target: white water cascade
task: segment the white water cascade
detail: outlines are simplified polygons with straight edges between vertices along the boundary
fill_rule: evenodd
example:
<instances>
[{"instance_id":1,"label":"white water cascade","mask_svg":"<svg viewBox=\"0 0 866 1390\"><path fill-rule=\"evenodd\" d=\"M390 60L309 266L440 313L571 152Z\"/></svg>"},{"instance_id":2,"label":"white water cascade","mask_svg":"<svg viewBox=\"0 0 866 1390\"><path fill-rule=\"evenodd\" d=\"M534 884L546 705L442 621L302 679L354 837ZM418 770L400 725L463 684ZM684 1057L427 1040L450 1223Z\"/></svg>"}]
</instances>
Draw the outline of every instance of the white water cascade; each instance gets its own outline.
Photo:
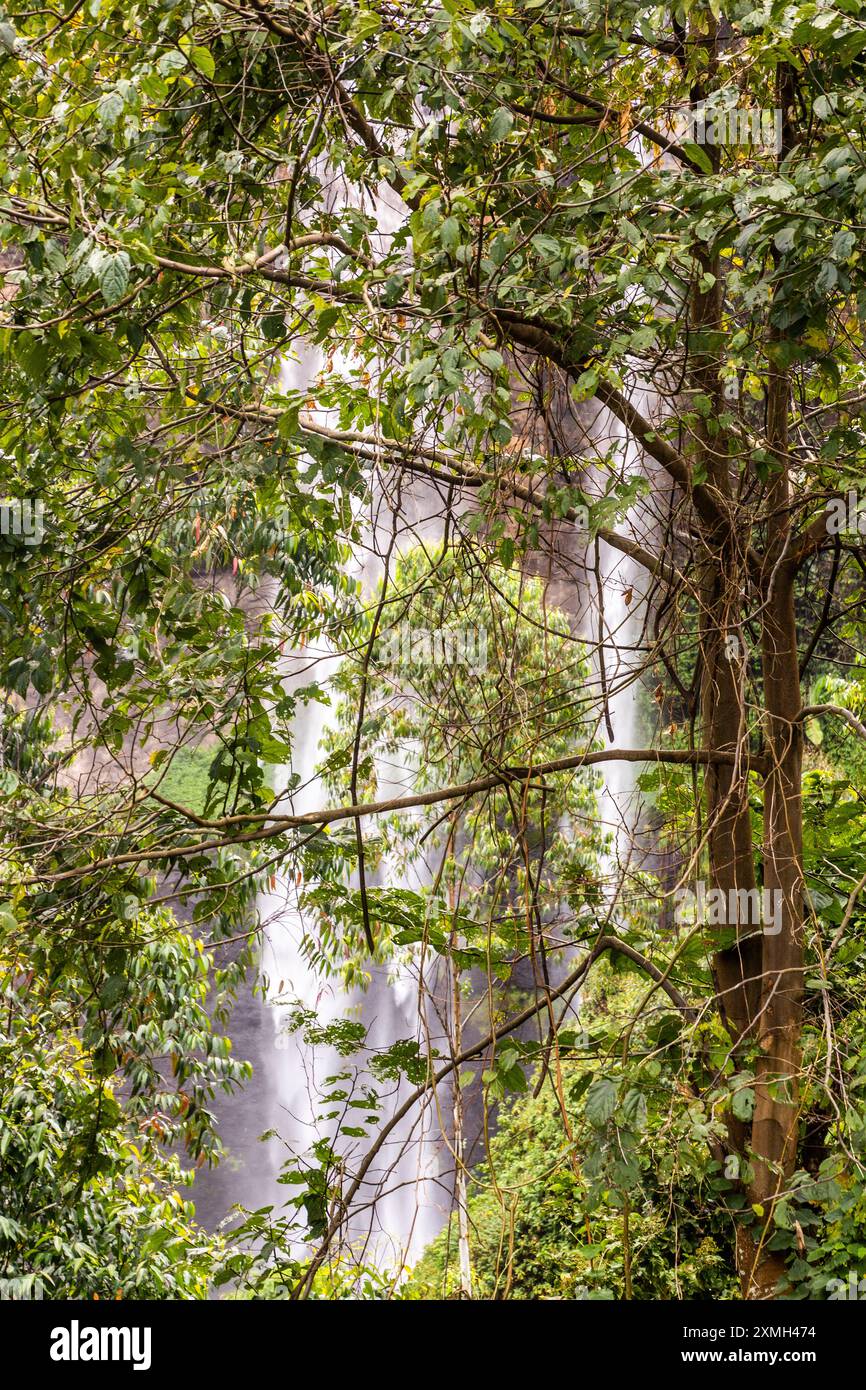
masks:
<instances>
[{"instance_id":1,"label":"white water cascade","mask_svg":"<svg viewBox=\"0 0 866 1390\"><path fill-rule=\"evenodd\" d=\"M421 1000L418 978L407 964L391 970L373 964L369 988L344 990L336 978L321 979L302 947L314 923L306 919L301 900L306 886L279 872L257 903L263 936L261 968L268 982L265 1001L257 995L240 1000L231 1028L237 1055L252 1060L255 1074L242 1096L214 1103L228 1155L218 1170L200 1176L195 1192L200 1219L211 1226L227 1217L234 1202L253 1209L271 1205L279 1216L293 1191L277 1181L289 1156L306 1157L317 1138L333 1139L336 1123L323 1116L329 1077L344 1076L338 1085L357 1094L373 1081L354 1057L347 1060L328 1047L310 1048L286 1025L297 1004L316 1012L321 1026L349 1017L365 1026L369 1051L385 1050L399 1039L417 1039L424 1053L441 1041ZM443 1224L450 1206L452 1179L440 1171L447 1149L442 1143L438 1109L444 1097L433 1095L429 1104L419 1106L390 1135L356 1200L358 1214L347 1226L353 1256L368 1267L397 1272L415 1260ZM327 793L316 773L329 710L321 701L298 701L292 732L292 766L278 770L275 791L284 791L291 776L298 780L288 804L295 814L326 805ZM374 496L351 572L368 602L382 579L384 550L395 519L383 496ZM434 487L422 482L402 489L397 550L420 539L436 544L442 537L442 501ZM326 690L340 663L333 649L307 649L287 657L284 684L290 694L314 683ZM323 362L318 351L302 343L298 354L283 364L282 387L307 398ZM383 797L411 790L414 773L406 767L378 766L378 784ZM394 232L405 209L394 210L385 195L376 199L375 214L383 246ZM386 1122L403 1101L407 1086L377 1086L383 1102L378 1124ZM422 887L428 881L423 861L392 876L385 865L386 878L405 887ZM337 1145L353 1163L370 1140ZM361 1127L362 1109L343 1115L342 1122ZM332 198L351 196L337 179L329 190ZM259 1145L258 1135L272 1129L281 1140ZM306 413L326 424L318 409Z\"/></svg>"},{"instance_id":2,"label":"white water cascade","mask_svg":"<svg viewBox=\"0 0 866 1390\"><path fill-rule=\"evenodd\" d=\"M424 1051L436 1042L426 1032L417 979L406 963L394 970L371 964L369 988L344 990L337 978L322 979L310 962L303 944L315 927L300 903L306 886L283 872L257 903L264 934L262 968L268 980L267 1004L276 1059L269 1068L271 1122L284 1146L274 1154L272 1202L281 1206L292 1190L277 1185L278 1167L291 1154L304 1157L318 1138L334 1139L340 1122L322 1117L330 1109L321 1099L328 1090L353 1088L357 1099L365 1086L374 1086L384 1101L378 1124L386 1123L405 1097L407 1086L378 1087L354 1058L342 1058L330 1047L307 1048L300 1032L289 1032L287 1024L297 1004L316 1012L321 1027L347 1017L362 1023L367 1031L366 1048L371 1052L386 1049L399 1039L417 1040ZM355 1204L360 1211L347 1225L353 1256L365 1265L395 1272L414 1262L447 1217L450 1189L440 1190L440 1129L435 1105L421 1106L391 1133ZM395 518L383 496L375 496L349 573L360 584L362 600L371 601L384 572L382 556L394 524L401 528L397 549L422 539L435 544L442 538L441 500L430 486L422 482L402 490L400 517ZM325 703L298 701L292 732L292 766L281 770L282 791L293 774L299 783L287 803L294 814L327 805L327 792L315 772L330 711ZM327 691L340 662L333 650L308 647L287 659L284 686L289 693L314 683ZM309 350L298 360L284 364L284 387L306 395L321 364ZM411 767L378 766L378 791L383 798L412 789ZM423 863L403 868L398 879L387 864L379 876L402 887L422 887L427 882ZM356 1139L349 1146L341 1139L334 1147L356 1160L369 1141ZM361 1128L362 1109L341 1115L341 1121ZM327 1078L342 1077L336 1088Z\"/></svg>"},{"instance_id":3,"label":"white water cascade","mask_svg":"<svg viewBox=\"0 0 866 1390\"><path fill-rule=\"evenodd\" d=\"M262 969L268 981L267 996L244 999L231 1027L237 1055L253 1060L254 1078L243 1095L217 1104L220 1126L229 1154L228 1163L197 1181L195 1194L201 1220L212 1226L227 1217L234 1202L251 1209L270 1205L279 1216L296 1189L279 1184L281 1168L292 1157L305 1159L318 1138L332 1139L339 1121L327 1117L323 1096L336 1088L358 1092L372 1081L361 1060L342 1057L330 1047L310 1047L286 1026L296 1002L315 1012L322 1027L348 1016L365 1025L369 1050L386 1049L399 1039L418 1039L423 1051L440 1043L411 965L392 972L374 965L368 990L344 990L336 978L323 979L311 964L303 942L315 928L300 903L306 887L290 873L279 873L257 903L263 931ZM454 1205L454 1166L450 1140L450 1093L418 1106L391 1135L369 1172L343 1236L357 1262L395 1274L412 1265L443 1224ZM628 648L635 621L633 564L626 557L601 542L600 557L604 600L603 647L609 716L617 746L633 743L636 703L630 681ZM292 766L280 770L275 791L284 791L291 775L298 781L287 803L294 814L327 805L327 793L316 773L329 711L321 702L298 700L292 734ZM634 767L627 763L608 763L598 811L614 845L604 868L611 895L621 890L635 809ZM402 489L398 546L442 539L442 499L432 484L415 483ZM374 498L361 552L351 567L369 601L383 575L382 556L395 519L383 497ZM326 690L340 661L333 650L306 648L286 657L285 689L296 693L314 682ZM339 1139L349 1171L405 1097L406 1086L381 1087L383 1107L367 1138ZM284 367L284 386L306 395L322 363L310 349ZM407 752L406 766L377 768L382 798L412 790L413 773ZM379 870L393 886L422 887L429 882L422 863ZM605 411L605 425L629 467L639 472L642 462ZM598 638L598 612L591 592L589 603L593 645ZM365 1111L358 1109L340 1118L361 1127ZM258 1135L273 1129L279 1137L260 1145Z\"/></svg>"},{"instance_id":4,"label":"white water cascade","mask_svg":"<svg viewBox=\"0 0 866 1390\"><path fill-rule=\"evenodd\" d=\"M329 1077L342 1076L341 1089L353 1087L357 1097L365 1085L374 1085L384 1099L378 1123L386 1122L404 1099L407 1088L378 1086L353 1059L342 1058L330 1047L307 1048L300 1033L286 1031L295 1001L317 1013L320 1026L351 1017L367 1029L366 1049L383 1051L399 1039L415 1039L426 1049L428 1041L421 1030L417 980L406 965L392 973L383 966L371 965L369 988L344 990L337 978L321 979L302 948L306 935L316 928L299 902L305 886L280 873L273 888L260 897L259 907L265 940L262 965L269 981L268 1002L278 1060L274 1069L273 1122L287 1149L302 1156L319 1137L333 1138L337 1122L320 1121ZM363 1264L393 1271L413 1263L438 1230L447 1213L448 1193L439 1191L439 1128L434 1107L421 1107L392 1133L357 1200L360 1214L348 1224L353 1253ZM300 787L289 800L293 814L326 805L326 793L315 771L328 715L327 707L313 700L299 706L294 720L292 772L300 778ZM338 662L332 652L307 652L293 657L285 688L301 689L313 679L326 689ZM378 768L378 789L384 798L411 788L411 769ZM385 867L385 878L403 887L424 886L423 865L394 881ZM344 1115L342 1120L359 1127L364 1111ZM371 565L360 567L369 598ZM359 1142L349 1147L357 1158Z\"/></svg>"},{"instance_id":5,"label":"white water cascade","mask_svg":"<svg viewBox=\"0 0 866 1390\"><path fill-rule=\"evenodd\" d=\"M606 747L630 748L637 745L637 674L640 664L633 649L645 605L645 594L641 592L643 576L630 557L601 540L599 550L603 610L602 635L597 656L600 696L602 692L601 663L604 662L604 691L610 726L605 732ZM613 760L604 765L604 782L599 799L602 821L612 840L604 867L608 900L627 897L628 876L638 868L632 860L640 798L636 788L635 763ZM609 439L622 459L622 475L643 474L646 464L641 451L616 418L605 411ZM642 510L639 504L633 507L617 529L629 539L634 540L633 527ZM649 414L650 392L640 388L632 394L632 404L643 414ZM591 606L594 642L599 642L598 597Z\"/></svg>"}]
</instances>

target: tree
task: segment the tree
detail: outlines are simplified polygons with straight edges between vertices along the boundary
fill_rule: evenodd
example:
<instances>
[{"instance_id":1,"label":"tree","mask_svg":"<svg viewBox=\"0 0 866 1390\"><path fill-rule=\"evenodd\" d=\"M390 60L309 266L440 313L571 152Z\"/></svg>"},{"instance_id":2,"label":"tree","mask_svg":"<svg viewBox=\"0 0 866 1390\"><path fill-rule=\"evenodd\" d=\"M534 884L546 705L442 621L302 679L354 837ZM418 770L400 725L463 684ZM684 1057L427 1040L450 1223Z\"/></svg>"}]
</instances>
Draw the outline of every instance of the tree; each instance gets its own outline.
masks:
<instances>
[{"instance_id":1,"label":"tree","mask_svg":"<svg viewBox=\"0 0 866 1390\"><path fill-rule=\"evenodd\" d=\"M652 671L664 717L645 748L576 749L545 766L496 757L471 780L365 806L365 814L454 803L614 759L657 766L649 793L691 805L693 825L677 849L681 883L701 875L735 907L715 933L711 976L685 972L682 942L660 966L627 940L630 964L676 995L683 1028L716 1015L726 1031L726 1060L688 1078L705 1099L729 1063L752 1100L714 1099L710 1160L737 1159L739 1270L747 1297L784 1289L789 1256L775 1248L821 1072L804 994L807 953L821 966L828 1092L844 1149L852 1122L834 1037L824 918L804 896L802 777L804 720L848 715L841 706L804 704L801 682L819 643L840 630L859 656L863 596L860 537L834 529L833 501L864 476L861 266L864 33L858 5L680 5L670 10L585 3L247 3L73 7L62 16L11 10L1 29L0 100L9 139L0 164L6 275L2 435L7 490L44 500L49 536L40 550L7 536L3 552L4 684L21 699L74 700L79 738L117 766L108 799L37 806L25 780L8 793L6 822L38 915L113 903L157 866L184 872L227 934L237 927L236 882L321 854L315 830L360 820L357 803L288 814L267 788L261 764L287 758L295 697L281 689L281 644L327 636L350 651L364 604L343 565L373 478L392 488L419 476L439 488L450 522L507 567L562 561L561 534L588 518L589 537L628 557L644 625L623 682L637 690ZM161 723L178 727L160 753L205 734L214 741L213 789L203 816L164 798L127 750ZM253 624L200 575L205 557L234 558L246 579L280 584L277 612ZM303 342L320 345L324 368L309 393L288 386L278 367ZM744 908L758 888L780 896L780 931L764 932ZM329 850L334 880L364 859L359 831ZM599 926L584 967L615 948ZM852 890L844 929L860 909ZM455 503L472 498L471 524Z\"/></svg>"}]
</instances>

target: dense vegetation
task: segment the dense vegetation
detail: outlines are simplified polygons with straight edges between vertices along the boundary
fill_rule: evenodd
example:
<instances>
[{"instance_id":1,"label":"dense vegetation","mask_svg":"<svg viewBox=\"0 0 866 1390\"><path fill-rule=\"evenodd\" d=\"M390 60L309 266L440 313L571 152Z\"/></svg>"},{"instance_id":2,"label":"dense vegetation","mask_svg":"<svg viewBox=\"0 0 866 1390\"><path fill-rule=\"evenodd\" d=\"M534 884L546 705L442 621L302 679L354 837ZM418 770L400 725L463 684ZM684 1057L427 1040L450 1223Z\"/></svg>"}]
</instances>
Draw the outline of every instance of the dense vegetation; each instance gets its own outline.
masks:
<instances>
[{"instance_id":1,"label":"dense vegetation","mask_svg":"<svg viewBox=\"0 0 866 1390\"><path fill-rule=\"evenodd\" d=\"M589 0L87 0L48 10L10 2L0 14L0 492L0 876L0 1278L51 1296L403 1298L796 1298L826 1295L866 1260L866 924L864 562L866 261L866 11L859 0L684 0L673 7ZM245 1213L216 1234L195 1222L193 1174L220 1160L219 1114L251 1077L231 1043L233 1001L255 988L288 1006L305 1054L338 1058L311 1106L320 1130L281 1158L283 1203ZM438 1126L443 1229L407 1276L357 1234L387 1193L389 1158L407 1115ZM295 999L293 980L256 982L266 908L282 890L316 988ZM374 1038L341 988L390 974L414 1006L412 1035Z\"/></svg>"}]
</instances>

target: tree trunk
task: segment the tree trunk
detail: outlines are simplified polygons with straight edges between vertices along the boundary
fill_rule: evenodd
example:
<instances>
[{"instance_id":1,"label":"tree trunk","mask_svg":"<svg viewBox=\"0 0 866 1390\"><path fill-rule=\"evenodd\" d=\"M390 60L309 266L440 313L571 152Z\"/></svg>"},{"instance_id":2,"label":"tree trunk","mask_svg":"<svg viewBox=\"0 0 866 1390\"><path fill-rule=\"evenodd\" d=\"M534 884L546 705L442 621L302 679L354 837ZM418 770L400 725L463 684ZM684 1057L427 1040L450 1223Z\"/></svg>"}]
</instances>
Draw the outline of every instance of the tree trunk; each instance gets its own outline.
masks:
<instances>
[{"instance_id":1,"label":"tree trunk","mask_svg":"<svg viewBox=\"0 0 866 1390\"><path fill-rule=\"evenodd\" d=\"M788 415L789 385L785 372L772 372L768 384L768 432L777 460L778 473L768 496L768 537L763 585L762 656L766 747L771 764L764 795L764 888L779 897L781 927L777 933L763 935L761 1004L756 1033L759 1048L752 1133L754 1172L748 1196L763 1212L764 1227L748 1279L748 1295L766 1297L783 1273L783 1262L764 1251L773 1227L773 1206L796 1168L804 978L802 830L802 754L801 699L794 598L796 568L788 553L791 538L788 466Z\"/></svg>"}]
</instances>

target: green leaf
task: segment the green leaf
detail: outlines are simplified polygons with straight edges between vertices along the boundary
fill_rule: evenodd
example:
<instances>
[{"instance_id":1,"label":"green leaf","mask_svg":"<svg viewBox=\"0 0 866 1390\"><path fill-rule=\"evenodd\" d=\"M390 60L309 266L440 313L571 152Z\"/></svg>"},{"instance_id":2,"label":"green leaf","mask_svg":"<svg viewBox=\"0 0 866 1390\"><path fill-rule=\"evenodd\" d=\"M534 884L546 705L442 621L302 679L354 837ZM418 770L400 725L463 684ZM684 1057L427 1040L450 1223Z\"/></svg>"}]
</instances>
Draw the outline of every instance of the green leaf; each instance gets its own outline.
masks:
<instances>
[{"instance_id":1,"label":"green leaf","mask_svg":"<svg viewBox=\"0 0 866 1390\"><path fill-rule=\"evenodd\" d=\"M209 79L213 79L215 72L215 61L210 51L206 47L196 46L190 48L187 53L189 61Z\"/></svg>"},{"instance_id":2,"label":"green leaf","mask_svg":"<svg viewBox=\"0 0 866 1390\"><path fill-rule=\"evenodd\" d=\"M111 975L104 983L100 991L100 1003L103 1007L111 1008L119 1001L125 992L127 985L126 975Z\"/></svg>"},{"instance_id":3,"label":"green leaf","mask_svg":"<svg viewBox=\"0 0 866 1390\"><path fill-rule=\"evenodd\" d=\"M378 32L381 27L382 21L380 15L371 10L365 10L354 21L351 32L353 39L357 41L366 39Z\"/></svg>"},{"instance_id":4,"label":"green leaf","mask_svg":"<svg viewBox=\"0 0 866 1390\"><path fill-rule=\"evenodd\" d=\"M831 261L823 261L815 282L815 290L817 294L822 295L829 293L836 285L838 278L838 271L836 265Z\"/></svg>"},{"instance_id":5,"label":"green leaf","mask_svg":"<svg viewBox=\"0 0 866 1390\"><path fill-rule=\"evenodd\" d=\"M587 1093L586 1104L586 1115L591 1124L597 1128L603 1128L611 1118L616 1110L617 1100L617 1088L613 1081L608 1078L601 1078L593 1082Z\"/></svg>"},{"instance_id":6,"label":"green leaf","mask_svg":"<svg viewBox=\"0 0 866 1390\"><path fill-rule=\"evenodd\" d=\"M689 157L692 163L698 166L705 174L713 174L713 167L710 158L704 149L699 145L691 141L683 141L680 147Z\"/></svg>"},{"instance_id":7,"label":"green leaf","mask_svg":"<svg viewBox=\"0 0 866 1390\"><path fill-rule=\"evenodd\" d=\"M19 785L19 777L12 768L0 768L0 796L6 797L13 795Z\"/></svg>"},{"instance_id":8,"label":"green leaf","mask_svg":"<svg viewBox=\"0 0 866 1390\"><path fill-rule=\"evenodd\" d=\"M489 349L485 349L478 354L480 363L492 371L498 371L503 367L504 361L500 353L494 350Z\"/></svg>"},{"instance_id":9,"label":"green leaf","mask_svg":"<svg viewBox=\"0 0 866 1390\"><path fill-rule=\"evenodd\" d=\"M338 306L329 306L320 312L317 318L317 324L315 340L318 343L323 341L340 318L343 310Z\"/></svg>"},{"instance_id":10,"label":"green leaf","mask_svg":"<svg viewBox=\"0 0 866 1390\"><path fill-rule=\"evenodd\" d=\"M261 332L266 339L275 341L284 338L286 334L285 316L283 312L274 312L264 316L260 324Z\"/></svg>"},{"instance_id":11,"label":"green leaf","mask_svg":"<svg viewBox=\"0 0 866 1390\"><path fill-rule=\"evenodd\" d=\"M442 223L440 230L440 240L441 244L445 250L452 250L458 245L460 237L460 226L456 217L449 216Z\"/></svg>"},{"instance_id":12,"label":"green leaf","mask_svg":"<svg viewBox=\"0 0 866 1390\"><path fill-rule=\"evenodd\" d=\"M146 335L144 330L136 321L128 320L125 326L125 336L129 344L135 352L139 351L146 339Z\"/></svg>"},{"instance_id":13,"label":"green leaf","mask_svg":"<svg viewBox=\"0 0 866 1390\"><path fill-rule=\"evenodd\" d=\"M581 373L572 388L572 394L577 401L584 401L593 396L598 385L599 379L598 373L593 367Z\"/></svg>"},{"instance_id":14,"label":"green leaf","mask_svg":"<svg viewBox=\"0 0 866 1390\"><path fill-rule=\"evenodd\" d=\"M789 1203L787 1199L782 1199L776 1203L773 1209L773 1216L774 1224L781 1229L791 1229L791 1217L789 1207Z\"/></svg>"},{"instance_id":15,"label":"green leaf","mask_svg":"<svg viewBox=\"0 0 866 1390\"><path fill-rule=\"evenodd\" d=\"M123 297L127 289L129 280L129 255L122 251L105 257L99 269L98 276L99 286L104 302L108 305L114 304Z\"/></svg>"},{"instance_id":16,"label":"green leaf","mask_svg":"<svg viewBox=\"0 0 866 1390\"><path fill-rule=\"evenodd\" d=\"M487 134L491 143L499 143L510 133L514 120L513 113L502 105L495 112L488 125Z\"/></svg>"},{"instance_id":17,"label":"green leaf","mask_svg":"<svg viewBox=\"0 0 866 1390\"><path fill-rule=\"evenodd\" d=\"M732 1098L732 1110L735 1117L744 1122L751 1120L755 1106L755 1091L750 1087L741 1086L734 1091Z\"/></svg>"},{"instance_id":18,"label":"green leaf","mask_svg":"<svg viewBox=\"0 0 866 1390\"><path fill-rule=\"evenodd\" d=\"M97 111L99 123L108 129L115 125L125 110L125 102L122 92L113 87L100 100Z\"/></svg>"},{"instance_id":19,"label":"green leaf","mask_svg":"<svg viewBox=\"0 0 866 1390\"><path fill-rule=\"evenodd\" d=\"M630 1088L624 1098L622 1108L623 1119L632 1129L641 1130L645 1127L647 1118L647 1103L644 1094L636 1088Z\"/></svg>"},{"instance_id":20,"label":"green leaf","mask_svg":"<svg viewBox=\"0 0 866 1390\"><path fill-rule=\"evenodd\" d=\"M817 718L808 718L805 724L804 729L806 736L813 745L820 747L823 742L823 732L820 723Z\"/></svg>"},{"instance_id":21,"label":"green leaf","mask_svg":"<svg viewBox=\"0 0 866 1390\"><path fill-rule=\"evenodd\" d=\"M641 1173L638 1164L632 1160L617 1159L611 1166L611 1177L614 1185L623 1191L631 1191L640 1185Z\"/></svg>"},{"instance_id":22,"label":"green leaf","mask_svg":"<svg viewBox=\"0 0 866 1390\"><path fill-rule=\"evenodd\" d=\"M53 682L53 670L51 662L47 659L43 659L38 665L33 668L30 679L35 690L41 695L45 695L51 690Z\"/></svg>"}]
</instances>

